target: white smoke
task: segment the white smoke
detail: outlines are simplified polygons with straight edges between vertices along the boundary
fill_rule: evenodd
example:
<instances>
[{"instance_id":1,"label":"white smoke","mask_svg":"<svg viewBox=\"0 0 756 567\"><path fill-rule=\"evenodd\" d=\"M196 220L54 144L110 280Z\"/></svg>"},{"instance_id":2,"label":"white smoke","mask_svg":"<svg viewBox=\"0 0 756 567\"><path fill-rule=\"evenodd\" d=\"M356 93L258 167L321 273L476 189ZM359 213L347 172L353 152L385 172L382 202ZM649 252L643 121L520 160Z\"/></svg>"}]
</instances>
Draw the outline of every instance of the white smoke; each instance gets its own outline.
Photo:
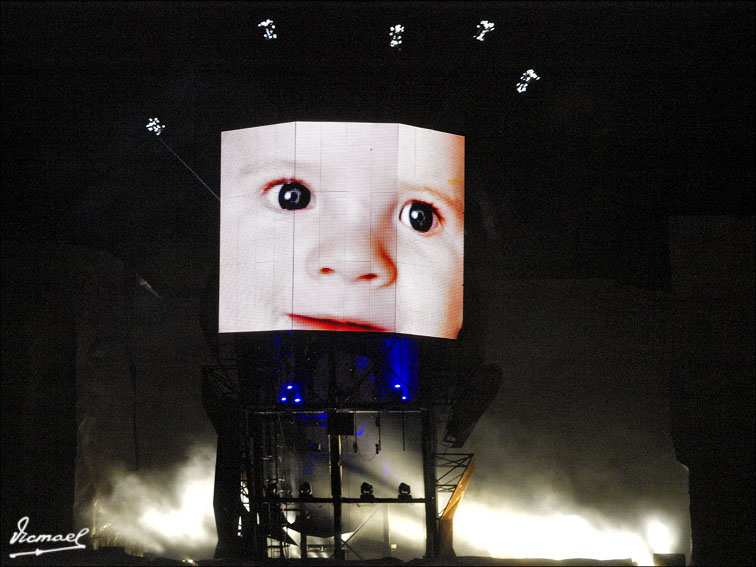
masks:
<instances>
[{"instance_id":1,"label":"white smoke","mask_svg":"<svg viewBox=\"0 0 756 567\"><path fill-rule=\"evenodd\" d=\"M491 499L496 492L490 483L473 475L471 487L458 509L454 522L454 548L458 556L484 556L504 558L532 558L555 559L585 558L601 560L629 558L639 564L653 564L653 553L684 552L679 540L683 539L674 519L662 511L639 514L637 510L629 511L624 519L608 516L578 503L561 490L542 488L521 502L511 494ZM212 558L217 540L212 502L214 481L215 449L208 445L193 449L186 461L170 470L156 473L122 473L114 475L112 496L97 502L97 524L118 535L118 545L127 544L158 555L180 559ZM391 513L391 542L399 542L398 554L421 551L425 528L422 514ZM392 464L392 471L403 478L411 477L411 468L397 462ZM474 486L481 482L488 487ZM419 545L415 550L411 540Z\"/></svg>"},{"instance_id":2,"label":"white smoke","mask_svg":"<svg viewBox=\"0 0 756 567\"><path fill-rule=\"evenodd\" d=\"M639 565L653 565L653 553L675 552L672 522L652 513L642 520L628 519L628 523L602 516L593 511L583 510L568 501L548 503L552 511L532 509L507 503L495 505L464 499L456 514L454 522L454 547L458 555L472 555L505 558L538 558L558 560L581 558L600 560L631 559Z\"/></svg>"},{"instance_id":3,"label":"white smoke","mask_svg":"<svg viewBox=\"0 0 756 567\"><path fill-rule=\"evenodd\" d=\"M166 471L143 473L114 473L112 480L113 491L109 497L99 499L96 505L95 532L115 534L117 543L166 557L181 559L212 558L217 540L213 508L215 447L200 446L192 449L186 461Z\"/></svg>"}]
</instances>

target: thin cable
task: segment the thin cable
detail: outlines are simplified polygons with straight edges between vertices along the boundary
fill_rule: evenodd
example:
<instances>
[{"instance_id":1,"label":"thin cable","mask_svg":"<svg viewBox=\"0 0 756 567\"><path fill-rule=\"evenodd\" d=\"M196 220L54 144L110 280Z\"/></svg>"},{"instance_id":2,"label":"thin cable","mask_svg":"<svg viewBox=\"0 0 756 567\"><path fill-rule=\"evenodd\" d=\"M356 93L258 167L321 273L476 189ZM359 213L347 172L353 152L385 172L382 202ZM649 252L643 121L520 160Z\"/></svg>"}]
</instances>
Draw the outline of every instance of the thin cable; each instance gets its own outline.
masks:
<instances>
[{"instance_id":1,"label":"thin cable","mask_svg":"<svg viewBox=\"0 0 756 567\"><path fill-rule=\"evenodd\" d=\"M194 175L213 196L220 202L220 197L209 187L189 165L181 159L171 147L160 138L156 139L163 144L188 170Z\"/></svg>"}]
</instances>

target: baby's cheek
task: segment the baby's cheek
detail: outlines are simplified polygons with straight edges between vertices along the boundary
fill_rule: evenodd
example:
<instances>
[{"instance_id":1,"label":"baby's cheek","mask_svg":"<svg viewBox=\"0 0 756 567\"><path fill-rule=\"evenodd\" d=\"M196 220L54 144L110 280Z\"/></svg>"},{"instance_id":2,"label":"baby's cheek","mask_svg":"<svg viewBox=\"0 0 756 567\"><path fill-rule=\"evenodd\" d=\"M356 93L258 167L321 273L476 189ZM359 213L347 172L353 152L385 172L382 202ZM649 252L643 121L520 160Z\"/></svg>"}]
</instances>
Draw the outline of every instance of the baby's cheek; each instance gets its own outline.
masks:
<instances>
[{"instance_id":1,"label":"baby's cheek","mask_svg":"<svg viewBox=\"0 0 756 567\"><path fill-rule=\"evenodd\" d=\"M444 242L438 236L424 236L399 226L397 237L396 252L397 262L404 264L412 264L418 266L422 266L429 270L435 270L439 261L442 261L444 253Z\"/></svg>"},{"instance_id":2,"label":"baby's cheek","mask_svg":"<svg viewBox=\"0 0 756 567\"><path fill-rule=\"evenodd\" d=\"M240 294L244 302L243 316L255 330L281 328L277 318L290 307L292 290L293 235L294 221L292 215L281 214L261 206L244 220L245 235L239 240L240 263L239 267L240 283Z\"/></svg>"},{"instance_id":3,"label":"baby's cheek","mask_svg":"<svg viewBox=\"0 0 756 567\"><path fill-rule=\"evenodd\" d=\"M397 305L398 331L434 336L454 338L461 323L461 310L463 271L461 253L447 240L420 237L414 241L400 238L398 253Z\"/></svg>"}]
</instances>

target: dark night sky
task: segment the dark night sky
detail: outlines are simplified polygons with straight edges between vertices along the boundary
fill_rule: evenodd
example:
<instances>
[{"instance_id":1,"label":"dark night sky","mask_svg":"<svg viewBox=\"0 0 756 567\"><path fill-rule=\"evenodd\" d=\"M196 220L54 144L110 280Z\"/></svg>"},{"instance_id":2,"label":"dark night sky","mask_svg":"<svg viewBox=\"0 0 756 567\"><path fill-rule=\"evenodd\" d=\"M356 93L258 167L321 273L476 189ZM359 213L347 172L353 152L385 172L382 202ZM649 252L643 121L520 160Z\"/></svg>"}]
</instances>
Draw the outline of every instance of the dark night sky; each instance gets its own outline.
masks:
<instances>
[{"instance_id":1,"label":"dark night sky","mask_svg":"<svg viewBox=\"0 0 756 567\"><path fill-rule=\"evenodd\" d=\"M468 137L469 192L480 196L497 249L489 252L512 277L611 277L642 287L663 289L667 283L665 218L671 214L753 214L753 61L752 10L744 4L544 4L484 5L430 4L427 10L391 4L374 6L313 3L281 6L221 4L38 4L5 4L3 23L3 128L5 185L3 215L4 237L27 238L29 233L106 248L136 261L160 238L204 243L217 237L217 205L166 150L145 135L143 115L157 114L168 127L163 138L213 187L218 189L218 130L298 119L399 121L461 133ZM387 49L388 24L397 18L406 20L407 33L403 52ZM478 17L500 22L483 43L468 39ZM534 68L544 78L522 96L513 87L526 68ZM255 23L276 15L280 40L265 43ZM178 195L172 184L185 186Z\"/></svg>"},{"instance_id":2,"label":"dark night sky","mask_svg":"<svg viewBox=\"0 0 756 567\"><path fill-rule=\"evenodd\" d=\"M467 215L466 272L509 282L510 299L496 302L492 313L519 312L519 322L506 328L509 333L528 332L527 296L516 282L541 281L541 298L554 305L541 311L559 341L561 313L589 287L554 292L548 281L608 280L637 291L644 299L671 291L669 217L719 215L740 219L754 216L754 5L750 3L169 3L2 3L2 234L4 259L23 247L55 242L106 252L124 262L166 297L198 302L218 260L219 204L144 126L155 115L167 126L161 138L216 192L219 186L219 131L296 120L399 122L466 136ZM406 28L402 51L389 49L388 27L400 21ZM532 67L542 78L523 94L514 90L522 72ZM510 375L537 359L506 351ZM258 21L273 18L280 39L265 42ZM481 19L497 24L482 43L471 39ZM3 446L14 413L3 404ZM510 395L523 402L537 383ZM471 314L487 308L479 297L470 303ZM651 339L641 321L638 343ZM516 444L515 432L501 445ZM753 398L751 382L742 390Z\"/></svg>"}]
</instances>

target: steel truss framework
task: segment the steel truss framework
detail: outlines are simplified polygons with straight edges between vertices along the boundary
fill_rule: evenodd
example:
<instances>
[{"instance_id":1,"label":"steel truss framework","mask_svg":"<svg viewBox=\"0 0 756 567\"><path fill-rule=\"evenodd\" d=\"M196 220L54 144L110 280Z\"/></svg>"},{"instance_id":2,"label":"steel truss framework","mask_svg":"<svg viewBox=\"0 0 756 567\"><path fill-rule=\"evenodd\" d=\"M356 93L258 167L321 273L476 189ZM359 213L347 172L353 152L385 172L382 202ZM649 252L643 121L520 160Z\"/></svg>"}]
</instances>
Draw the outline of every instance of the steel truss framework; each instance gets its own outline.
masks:
<instances>
[{"instance_id":1,"label":"steel truss framework","mask_svg":"<svg viewBox=\"0 0 756 567\"><path fill-rule=\"evenodd\" d=\"M424 505L426 534L425 557L438 558L441 549L437 493L453 493L471 461L472 454L436 454L437 417L448 404L448 388L422 388L419 380L413 383L386 364L387 355L407 338L380 339L377 347L375 338L351 337L335 339L332 332L324 336L297 337L299 344L282 344L288 337L266 335L267 342L242 341L237 338L234 348L226 348L225 364L203 367L203 401L218 433L214 505L219 539L215 557L245 557L250 558L289 557L289 548L297 543L289 535L289 528L300 532L300 556L305 557L314 548L343 560L347 550L357 558L362 556L352 543L355 537L380 510L397 505L420 504ZM424 491L423 499L403 494L393 498L364 495L359 498L344 497L342 493L342 436L351 434L349 420L360 414L391 415L411 416L415 425L419 417ZM330 495L326 497L303 493L294 496L291 471L282 452L312 450L303 441L304 424L328 426L327 451ZM330 530L331 544L308 545L308 514L318 506L333 509ZM343 506L356 505L377 505L351 532L347 539L342 539ZM278 387L295 380L304 392L302 405L295 406L278 404ZM411 401L402 402L387 396L386 389L376 375L388 375L392 383L400 381L411 395ZM343 364L345 352L351 364ZM285 447L287 438L296 440ZM436 479L437 469L444 472Z\"/></svg>"}]
</instances>

